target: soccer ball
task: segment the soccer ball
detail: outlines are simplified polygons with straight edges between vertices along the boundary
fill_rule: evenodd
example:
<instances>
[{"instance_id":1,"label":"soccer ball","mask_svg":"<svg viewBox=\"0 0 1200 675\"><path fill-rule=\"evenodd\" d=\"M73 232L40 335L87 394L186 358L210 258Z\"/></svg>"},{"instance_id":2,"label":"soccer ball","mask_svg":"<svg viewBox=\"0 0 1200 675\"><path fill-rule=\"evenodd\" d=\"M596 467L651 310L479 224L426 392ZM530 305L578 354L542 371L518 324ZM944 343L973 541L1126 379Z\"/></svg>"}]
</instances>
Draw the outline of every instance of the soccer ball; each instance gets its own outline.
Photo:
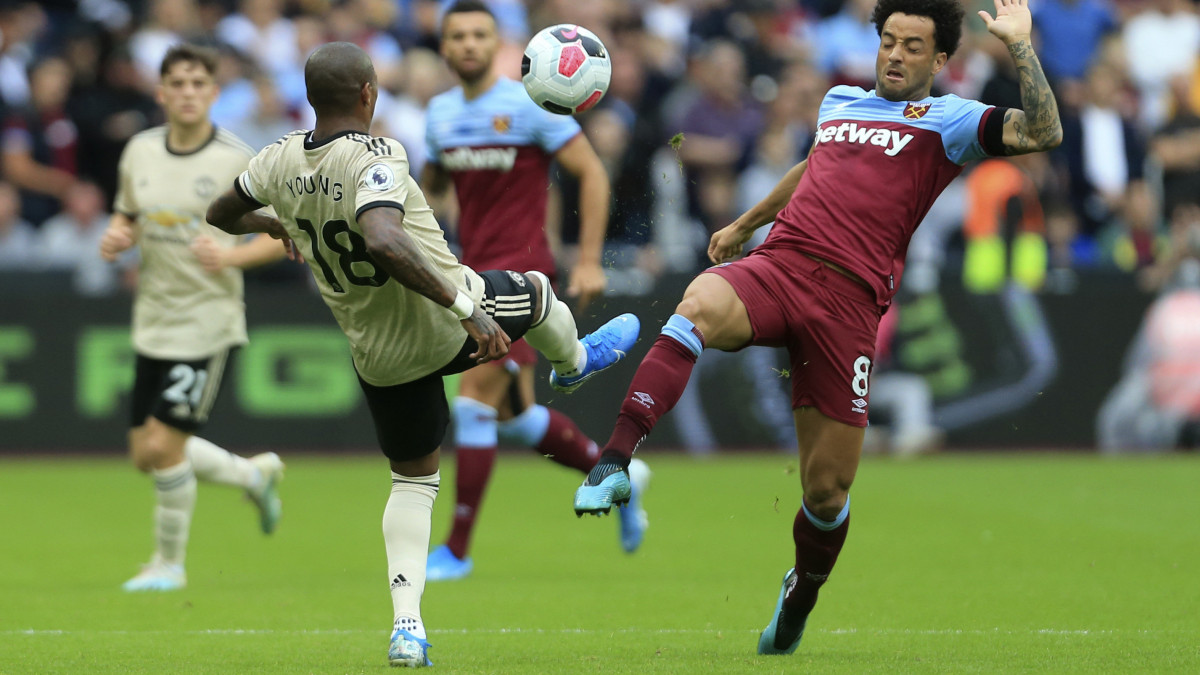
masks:
<instances>
[{"instance_id":1,"label":"soccer ball","mask_svg":"<svg viewBox=\"0 0 1200 675\"><path fill-rule=\"evenodd\" d=\"M567 115L586 111L598 103L608 89L611 73L611 65L608 53L601 41L591 32L577 25L561 24L546 28L536 34L527 45L522 61L522 82L531 99L544 109L557 114Z\"/></svg>"}]
</instances>

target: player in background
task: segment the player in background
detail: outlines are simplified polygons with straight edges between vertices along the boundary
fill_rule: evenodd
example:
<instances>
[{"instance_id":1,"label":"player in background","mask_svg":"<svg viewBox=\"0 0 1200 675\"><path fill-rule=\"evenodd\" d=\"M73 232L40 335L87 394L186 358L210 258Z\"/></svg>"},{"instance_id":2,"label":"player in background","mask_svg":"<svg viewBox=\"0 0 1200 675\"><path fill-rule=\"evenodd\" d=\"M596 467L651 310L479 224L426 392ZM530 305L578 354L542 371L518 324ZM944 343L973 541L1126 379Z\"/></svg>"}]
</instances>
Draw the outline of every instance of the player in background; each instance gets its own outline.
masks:
<instances>
[{"instance_id":1,"label":"player in background","mask_svg":"<svg viewBox=\"0 0 1200 675\"><path fill-rule=\"evenodd\" d=\"M284 245L265 236L246 241L213 228L203 221L207 204L220 188L245 169L254 151L230 132L214 127L208 113L219 92L214 78L218 59L212 49L182 44L169 50L162 63L157 97L165 112L166 124L134 135L120 158L118 186L113 215L101 241L101 255L109 261L136 244L140 247L140 270L133 314L132 342L137 355L128 442L134 466L153 476L157 497L155 512L156 551L140 573L124 584L125 591L170 591L186 586L184 560L198 479L242 488L258 508L263 533L273 533L281 513L276 488L284 467L276 453L264 453L246 460L195 435L204 426L215 401L232 351L247 341L242 270L285 257Z\"/></svg>"},{"instance_id":2,"label":"player in background","mask_svg":"<svg viewBox=\"0 0 1200 675\"><path fill-rule=\"evenodd\" d=\"M580 225L579 257L570 270L567 295L578 298L580 310L604 291L607 282L601 263L611 195L607 173L574 118L544 111L530 99L521 83L499 76L492 64L500 42L495 17L485 3L475 0L460 0L447 8L442 25L441 53L462 84L430 101L426 133L428 161L421 174L422 187L432 200L444 198L453 186L460 212L458 231L463 263L476 269L534 269L555 280L557 270L545 228L550 163L556 161L579 179ZM457 470L453 524L446 543L430 553L428 580L460 579L468 575L473 566L468 547L501 441L531 448L555 462L586 474L599 460L599 448L567 415L534 402L536 352L522 341L516 341L505 360L464 372L453 404ZM640 499L651 474L640 459L630 465L634 496L620 514L620 541L625 551L634 552L639 547L648 521Z\"/></svg>"},{"instance_id":3,"label":"player in background","mask_svg":"<svg viewBox=\"0 0 1200 675\"><path fill-rule=\"evenodd\" d=\"M404 147L390 138L368 136L378 94L377 76L366 52L351 43L339 42L320 46L305 63L305 82L317 122L312 132L295 131L260 152L230 189L209 207L208 221L229 233L265 232L299 242L323 297L348 338L353 360L383 452L391 461L391 493L382 519L394 618L389 660L394 665L429 666L428 644L419 609L425 583L432 510L439 485L439 446L450 420L442 377L506 355L512 340L522 337L551 361L557 382L572 388L621 359L638 338L639 322L632 314L620 315L580 341L570 309L556 298L548 278L540 272L487 271L480 274L456 260L416 181L411 177ZM253 212L263 204L274 206L280 221Z\"/></svg>"},{"instance_id":4,"label":"player in background","mask_svg":"<svg viewBox=\"0 0 1200 675\"><path fill-rule=\"evenodd\" d=\"M799 447L802 506L794 520L795 567L786 573L774 613L758 644L759 654L791 653L798 646L810 611L841 550L849 526L849 490L858 467L869 400L869 380L879 319L897 289L909 239L936 197L968 161L991 155L1032 153L1057 147L1063 137L1057 106L1030 39L1032 21L1026 0L996 0L996 17L981 13L989 31L1005 43L1016 65L1024 110L996 108L951 96L930 97L932 81L959 45L964 11L957 0L879 0L872 17L880 36L874 91L841 85L830 90L821 105L815 146L762 201L712 236L707 254L716 265L695 278L636 373L600 462L575 494L576 513L603 512L630 493L625 468L637 446L678 399L703 349L737 350L751 344L787 346L792 364L793 412ZM755 229L774 220L775 224L766 240L745 258L732 262Z\"/></svg>"}]
</instances>

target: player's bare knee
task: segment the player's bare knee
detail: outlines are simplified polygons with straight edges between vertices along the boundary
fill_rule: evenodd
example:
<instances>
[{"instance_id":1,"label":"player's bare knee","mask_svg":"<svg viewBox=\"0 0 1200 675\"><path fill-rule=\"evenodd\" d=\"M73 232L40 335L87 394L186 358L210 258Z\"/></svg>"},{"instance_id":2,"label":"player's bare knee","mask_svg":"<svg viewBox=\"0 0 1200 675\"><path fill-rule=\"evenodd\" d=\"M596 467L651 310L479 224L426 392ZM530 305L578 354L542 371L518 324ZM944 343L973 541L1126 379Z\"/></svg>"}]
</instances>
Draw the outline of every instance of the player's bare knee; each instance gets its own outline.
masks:
<instances>
[{"instance_id":1,"label":"player's bare knee","mask_svg":"<svg viewBox=\"0 0 1200 675\"><path fill-rule=\"evenodd\" d=\"M167 437L163 434L143 433L137 441L131 447L131 459L138 470L148 473L157 468L164 468L177 463L171 461L176 453Z\"/></svg>"},{"instance_id":2,"label":"player's bare knee","mask_svg":"<svg viewBox=\"0 0 1200 675\"><path fill-rule=\"evenodd\" d=\"M818 485L804 491L804 502L810 513L822 520L829 521L836 520L845 505L848 495L848 490L834 484Z\"/></svg>"}]
</instances>

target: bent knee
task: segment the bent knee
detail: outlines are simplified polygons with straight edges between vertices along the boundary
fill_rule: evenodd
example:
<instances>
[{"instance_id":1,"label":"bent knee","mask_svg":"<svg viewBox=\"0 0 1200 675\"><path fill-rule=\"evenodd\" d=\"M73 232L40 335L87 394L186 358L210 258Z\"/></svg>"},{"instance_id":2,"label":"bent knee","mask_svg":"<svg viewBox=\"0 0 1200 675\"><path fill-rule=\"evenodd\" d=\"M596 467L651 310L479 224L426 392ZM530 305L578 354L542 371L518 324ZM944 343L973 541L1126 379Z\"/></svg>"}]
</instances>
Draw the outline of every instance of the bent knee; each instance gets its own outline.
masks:
<instances>
[{"instance_id":1,"label":"bent knee","mask_svg":"<svg viewBox=\"0 0 1200 675\"><path fill-rule=\"evenodd\" d=\"M184 451L166 435L147 433L136 439L131 439L130 450L130 458L135 467L140 471L148 473L156 469L166 468L177 464L184 459Z\"/></svg>"}]
</instances>

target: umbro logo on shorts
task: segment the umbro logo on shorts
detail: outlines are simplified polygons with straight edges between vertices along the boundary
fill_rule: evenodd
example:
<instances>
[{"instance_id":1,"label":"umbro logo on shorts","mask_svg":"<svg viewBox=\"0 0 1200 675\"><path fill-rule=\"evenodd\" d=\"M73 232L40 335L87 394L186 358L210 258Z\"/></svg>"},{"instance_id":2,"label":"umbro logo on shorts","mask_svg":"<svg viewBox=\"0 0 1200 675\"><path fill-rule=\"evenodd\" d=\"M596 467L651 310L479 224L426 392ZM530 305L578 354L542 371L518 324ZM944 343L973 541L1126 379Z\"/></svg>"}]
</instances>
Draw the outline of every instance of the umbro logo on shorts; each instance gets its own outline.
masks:
<instances>
[{"instance_id":1,"label":"umbro logo on shorts","mask_svg":"<svg viewBox=\"0 0 1200 675\"><path fill-rule=\"evenodd\" d=\"M866 413L866 409L868 402L861 398L851 401L853 412L864 414Z\"/></svg>"}]
</instances>

